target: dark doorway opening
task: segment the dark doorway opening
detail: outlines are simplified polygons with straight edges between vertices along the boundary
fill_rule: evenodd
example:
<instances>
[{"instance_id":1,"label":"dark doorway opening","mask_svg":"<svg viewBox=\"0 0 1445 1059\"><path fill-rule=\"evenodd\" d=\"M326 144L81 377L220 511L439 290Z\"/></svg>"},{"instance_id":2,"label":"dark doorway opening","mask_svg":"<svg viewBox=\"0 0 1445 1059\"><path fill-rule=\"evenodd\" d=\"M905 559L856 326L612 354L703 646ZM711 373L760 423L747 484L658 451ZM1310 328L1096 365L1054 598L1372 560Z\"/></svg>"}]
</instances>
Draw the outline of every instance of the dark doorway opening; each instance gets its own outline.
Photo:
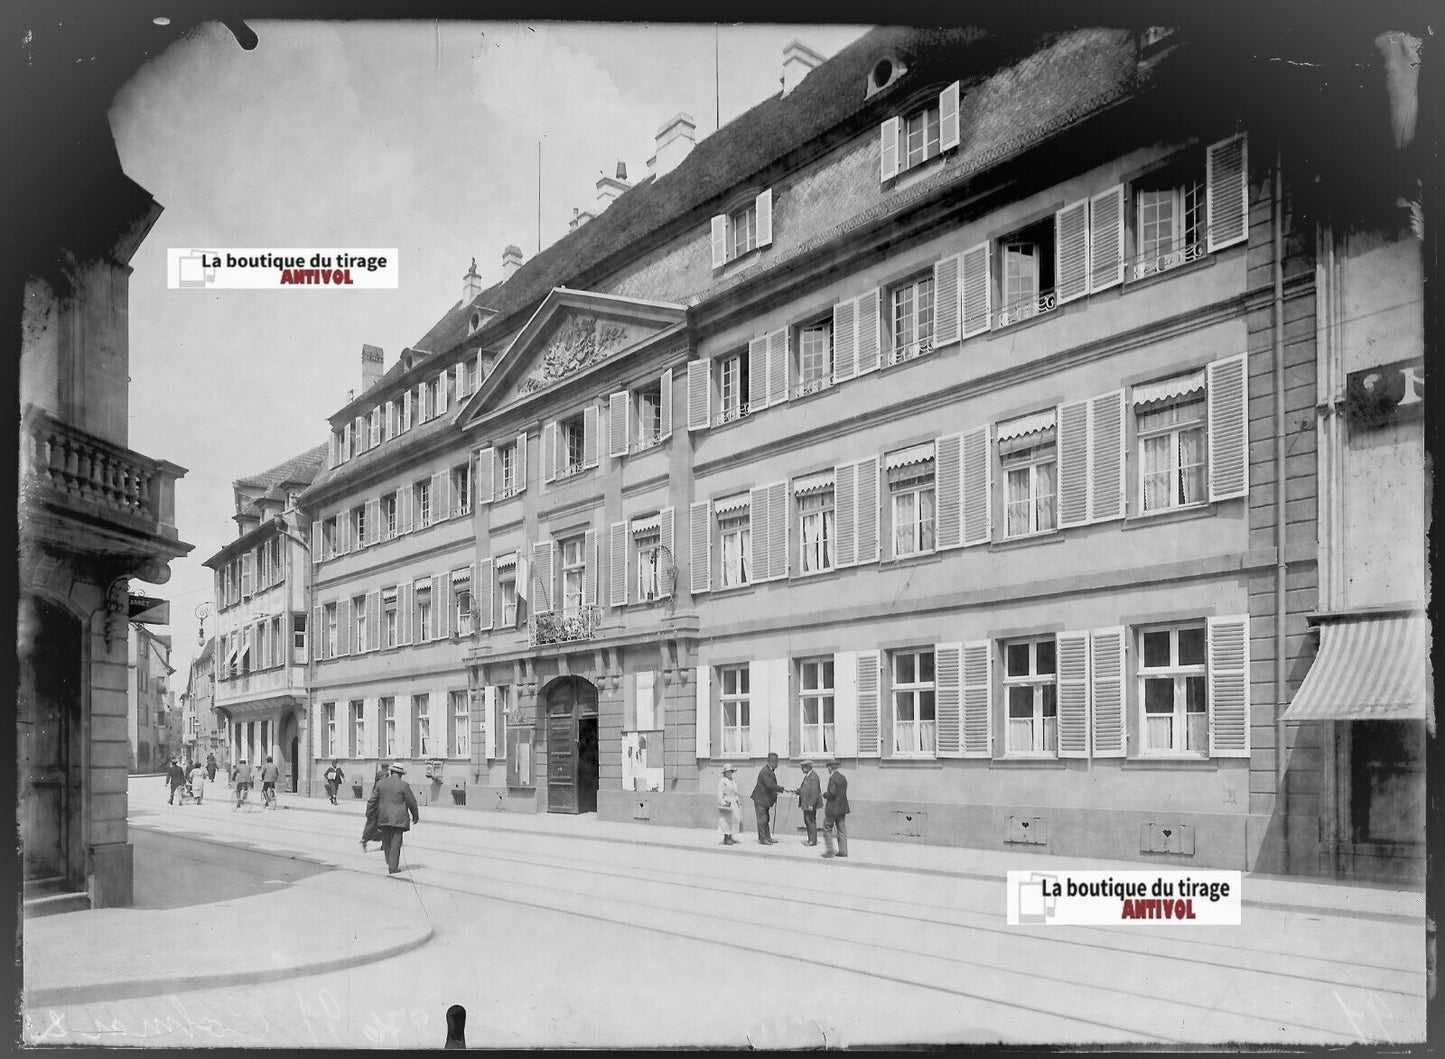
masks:
<instances>
[{"instance_id":1,"label":"dark doorway opening","mask_svg":"<svg viewBox=\"0 0 1445 1059\"><path fill-rule=\"evenodd\" d=\"M598 782L599 756L597 752L597 691L593 685L581 677L571 676L558 679L547 687L542 697L545 704L545 736L547 751L547 807L550 812L574 813L595 811ZM591 732L585 761L583 729L590 722Z\"/></svg>"},{"instance_id":2,"label":"dark doorway opening","mask_svg":"<svg viewBox=\"0 0 1445 1059\"><path fill-rule=\"evenodd\" d=\"M290 746L290 792L296 794L299 790L299 737L293 735Z\"/></svg>"},{"instance_id":3,"label":"dark doorway opening","mask_svg":"<svg viewBox=\"0 0 1445 1059\"><path fill-rule=\"evenodd\" d=\"M600 784L600 762L598 746L598 717L588 717L579 719L578 727L577 780L578 802L578 812L596 812L598 791Z\"/></svg>"},{"instance_id":4,"label":"dark doorway opening","mask_svg":"<svg viewBox=\"0 0 1445 1059\"><path fill-rule=\"evenodd\" d=\"M22 778L20 816L24 879L27 884L46 882L65 889L84 887L84 877L78 816L82 804L81 737L83 657L79 622L49 601L31 597L21 606L22 634L30 633L21 640L18 708L19 766Z\"/></svg>"}]
</instances>

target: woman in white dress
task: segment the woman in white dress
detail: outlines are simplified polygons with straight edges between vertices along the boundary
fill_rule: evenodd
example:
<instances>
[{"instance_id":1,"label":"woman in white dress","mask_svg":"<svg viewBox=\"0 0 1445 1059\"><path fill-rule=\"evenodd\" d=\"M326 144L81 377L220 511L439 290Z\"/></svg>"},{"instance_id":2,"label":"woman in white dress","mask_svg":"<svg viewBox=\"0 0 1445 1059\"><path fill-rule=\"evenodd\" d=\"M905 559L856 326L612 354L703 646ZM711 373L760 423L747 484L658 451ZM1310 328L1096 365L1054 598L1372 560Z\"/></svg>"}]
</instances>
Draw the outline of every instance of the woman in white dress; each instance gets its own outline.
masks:
<instances>
[{"instance_id":1,"label":"woman in white dress","mask_svg":"<svg viewBox=\"0 0 1445 1059\"><path fill-rule=\"evenodd\" d=\"M723 836L722 845L736 845L734 836L741 831L741 801L738 788L733 778L736 768L733 764L724 765L722 777L719 782L717 795L718 827Z\"/></svg>"},{"instance_id":2,"label":"woman in white dress","mask_svg":"<svg viewBox=\"0 0 1445 1059\"><path fill-rule=\"evenodd\" d=\"M189 774L189 782L196 804L202 804L206 781L206 768L197 762Z\"/></svg>"}]
</instances>

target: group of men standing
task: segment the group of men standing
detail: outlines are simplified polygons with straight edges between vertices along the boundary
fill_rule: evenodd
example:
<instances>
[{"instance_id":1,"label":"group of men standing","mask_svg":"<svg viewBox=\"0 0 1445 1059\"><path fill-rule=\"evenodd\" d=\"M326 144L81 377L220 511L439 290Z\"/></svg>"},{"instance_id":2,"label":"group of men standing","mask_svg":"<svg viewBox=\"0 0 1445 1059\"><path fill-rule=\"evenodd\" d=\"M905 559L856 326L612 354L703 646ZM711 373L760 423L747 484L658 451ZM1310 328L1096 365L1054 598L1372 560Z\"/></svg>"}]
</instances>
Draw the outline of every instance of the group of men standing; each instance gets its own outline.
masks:
<instances>
[{"instance_id":1,"label":"group of men standing","mask_svg":"<svg viewBox=\"0 0 1445 1059\"><path fill-rule=\"evenodd\" d=\"M766 845L778 843L771 830L771 816L780 794L797 794L807 835L804 845L817 847L817 810L824 807L823 833L825 848L824 857L847 857L846 817L849 813L847 782L838 759L826 761L829 782L824 790L809 758L799 762L803 775L798 786L789 791L775 776L780 757L775 753L769 753L766 764L760 769L751 798L754 803L758 843ZM724 766L718 794L719 825L725 846L736 844L735 835L741 826L741 805L733 775L737 766L729 764Z\"/></svg>"}]
</instances>

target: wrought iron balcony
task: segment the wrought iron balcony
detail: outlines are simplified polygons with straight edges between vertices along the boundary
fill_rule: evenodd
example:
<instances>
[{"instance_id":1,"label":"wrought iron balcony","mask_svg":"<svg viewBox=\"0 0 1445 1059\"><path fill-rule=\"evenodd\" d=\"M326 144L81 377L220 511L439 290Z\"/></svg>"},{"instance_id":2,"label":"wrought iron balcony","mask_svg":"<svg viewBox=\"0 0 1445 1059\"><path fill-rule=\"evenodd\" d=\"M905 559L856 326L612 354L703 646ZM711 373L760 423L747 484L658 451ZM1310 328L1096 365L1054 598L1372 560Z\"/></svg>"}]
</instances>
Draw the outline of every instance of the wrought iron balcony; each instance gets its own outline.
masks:
<instances>
[{"instance_id":1,"label":"wrought iron balcony","mask_svg":"<svg viewBox=\"0 0 1445 1059\"><path fill-rule=\"evenodd\" d=\"M1177 268L1206 256L1207 251L1205 242L1200 241L1178 246L1171 249L1160 249L1154 252L1138 256L1126 262L1124 273L1126 282L1138 281Z\"/></svg>"},{"instance_id":2,"label":"wrought iron balcony","mask_svg":"<svg viewBox=\"0 0 1445 1059\"><path fill-rule=\"evenodd\" d=\"M831 374L795 384L792 388L791 397L795 399L805 397L829 388L834 384Z\"/></svg>"},{"instance_id":3,"label":"wrought iron balcony","mask_svg":"<svg viewBox=\"0 0 1445 1059\"><path fill-rule=\"evenodd\" d=\"M1014 325L1052 311L1057 308L1057 293L1051 289L1034 296L1018 299L1000 308L994 313L993 326L996 329Z\"/></svg>"},{"instance_id":4,"label":"wrought iron balcony","mask_svg":"<svg viewBox=\"0 0 1445 1059\"><path fill-rule=\"evenodd\" d=\"M629 454L636 454L658 446L664 441L660 431L650 432L645 436L631 442L629 446Z\"/></svg>"},{"instance_id":5,"label":"wrought iron balcony","mask_svg":"<svg viewBox=\"0 0 1445 1059\"><path fill-rule=\"evenodd\" d=\"M601 622L601 608L597 606L584 606L579 609L533 615L529 620L529 643L534 647L594 639Z\"/></svg>"},{"instance_id":6,"label":"wrought iron balcony","mask_svg":"<svg viewBox=\"0 0 1445 1059\"><path fill-rule=\"evenodd\" d=\"M931 353L933 349L932 338L927 338L897 347L890 351L888 355L888 364L895 365Z\"/></svg>"},{"instance_id":7,"label":"wrought iron balcony","mask_svg":"<svg viewBox=\"0 0 1445 1059\"><path fill-rule=\"evenodd\" d=\"M714 426L719 426L742 419L749 415L749 402L743 402L732 408L725 408L714 417Z\"/></svg>"}]
</instances>

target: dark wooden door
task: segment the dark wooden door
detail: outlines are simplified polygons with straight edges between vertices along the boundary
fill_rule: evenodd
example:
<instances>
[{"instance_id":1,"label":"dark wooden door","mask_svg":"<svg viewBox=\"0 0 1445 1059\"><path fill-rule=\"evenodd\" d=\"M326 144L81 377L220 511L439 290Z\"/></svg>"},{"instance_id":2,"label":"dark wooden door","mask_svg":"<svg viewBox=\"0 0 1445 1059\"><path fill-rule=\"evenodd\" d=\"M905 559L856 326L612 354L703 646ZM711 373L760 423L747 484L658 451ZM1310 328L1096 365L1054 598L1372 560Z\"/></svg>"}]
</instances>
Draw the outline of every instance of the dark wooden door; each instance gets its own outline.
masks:
<instances>
[{"instance_id":1,"label":"dark wooden door","mask_svg":"<svg viewBox=\"0 0 1445 1059\"><path fill-rule=\"evenodd\" d=\"M81 712L81 659L79 623L57 608L38 599L33 603L37 635L20 659L18 715L19 763L22 780L20 815L24 881L76 881L84 875L71 856L72 831L80 826L75 814L80 804L80 772L76 760Z\"/></svg>"}]
</instances>

